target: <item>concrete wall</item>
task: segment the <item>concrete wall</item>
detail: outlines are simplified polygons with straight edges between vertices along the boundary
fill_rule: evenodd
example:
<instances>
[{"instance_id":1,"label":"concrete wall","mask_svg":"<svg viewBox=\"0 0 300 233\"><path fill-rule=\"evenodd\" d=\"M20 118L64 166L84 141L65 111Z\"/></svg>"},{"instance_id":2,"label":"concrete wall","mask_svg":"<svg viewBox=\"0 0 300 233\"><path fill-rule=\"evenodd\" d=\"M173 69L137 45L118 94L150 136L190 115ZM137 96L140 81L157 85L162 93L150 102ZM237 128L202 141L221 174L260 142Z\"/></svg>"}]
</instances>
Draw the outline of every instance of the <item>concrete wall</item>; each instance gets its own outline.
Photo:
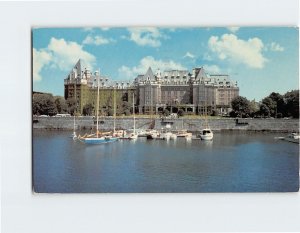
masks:
<instances>
[{"instance_id":1,"label":"concrete wall","mask_svg":"<svg viewBox=\"0 0 300 233\"><path fill-rule=\"evenodd\" d=\"M163 121L160 119L155 119L155 129L159 129L164 128L166 124L171 124L174 130L186 129L192 131L197 131L203 129L208 124L212 130L217 131L225 130L260 131L277 131L286 132L299 131L299 119L239 119L239 123L237 124L235 119L225 118L220 119L211 119L206 121L203 119L167 119ZM33 117L33 129L50 129L69 130L73 129L73 117ZM76 120L76 130L85 129L91 129L96 127L95 119L88 117L78 117ZM116 119L116 128L128 129L133 128L133 118ZM99 118L99 130L109 130L113 129L113 124L114 122L112 118ZM136 128L147 129L152 122L152 118L140 118L136 120Z\"/></svg>"}]
</instances>

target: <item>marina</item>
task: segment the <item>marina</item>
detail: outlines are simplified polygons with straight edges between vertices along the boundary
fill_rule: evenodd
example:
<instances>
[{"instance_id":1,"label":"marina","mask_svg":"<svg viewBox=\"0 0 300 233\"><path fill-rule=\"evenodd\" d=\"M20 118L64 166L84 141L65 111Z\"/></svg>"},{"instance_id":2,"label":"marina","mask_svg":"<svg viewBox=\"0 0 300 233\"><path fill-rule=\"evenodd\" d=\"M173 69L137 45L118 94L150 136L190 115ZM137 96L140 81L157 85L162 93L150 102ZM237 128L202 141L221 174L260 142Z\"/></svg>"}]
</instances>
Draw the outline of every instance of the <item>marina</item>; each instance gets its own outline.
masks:
<instances>
[{"instance_id":1,"label":"marina","mask_svg":"<svg viewBox=\"0 0 300 233\"><path fill-rule=\"evenodd\" d=\"M87 145L71 140L67 131L55 131L33 130L33 186L35 192L66 193L123 192L127 193L142 192L251 192L263 192L298 191L299 185L299 144L279 140L274 140L274 136L278 136L281 134L263 133L215 133L213 141L193 140L186 140L180 137L175 140L147 140L145 136L134 140L119 140L115 142L97 145Z\"/></svg>"}]
</instances>

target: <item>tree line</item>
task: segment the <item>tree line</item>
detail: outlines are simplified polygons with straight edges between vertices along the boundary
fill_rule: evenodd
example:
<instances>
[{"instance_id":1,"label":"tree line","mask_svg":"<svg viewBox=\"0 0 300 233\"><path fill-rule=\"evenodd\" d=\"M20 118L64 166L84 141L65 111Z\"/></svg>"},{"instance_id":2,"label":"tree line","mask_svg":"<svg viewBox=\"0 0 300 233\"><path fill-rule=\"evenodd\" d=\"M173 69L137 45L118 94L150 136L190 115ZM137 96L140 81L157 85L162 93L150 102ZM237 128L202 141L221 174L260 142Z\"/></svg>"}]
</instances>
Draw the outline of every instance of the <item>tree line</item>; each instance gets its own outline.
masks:
<instances>
[{"instance_id":1,"label":"tree line","mask_svg":"<svg viewBox=\"0 0 300 233\"><path fill-rule=\"evenodd\" d=\"M46 115L53 116L59 113L61 114L68 113L72 115L76 114L76 102L75 98L69 98L65 101L64 97L58 96L53 96L52 94L42 93L33 93L32 106L32 111L34 115ZM116 115L128 115L132 114L132 108L128 101L123 100L116 108ZM86 116L90 116L94 115L95 110L93 104L89 103L85 105L84 104L82 113ZM100 109L100 114L109 116L113 116L113 108L111 103L107 103L106 109Z\"/></svg>"},{"instance_id":2,"label":"tree line","mask_svg":"<svg viewBox=\"0 0 300 233\"><path fill-rule=\"evenodd\" d=\"M299 118L299 90L294 90L288 92L283 95L273 92L268 96L264 98L258 103L254 101L249 101L247 98L240 96L234 98L231 103L232 107L230 114L231 117L272 117L277 118L288 117ZM68 113L72 115L76 114L76 102L74 98L70 98L66 100L60 96L53 96L52 94L40 93L34 93L32 101L32 110L34 115L47 115L52 116L61 113ZM128 102L123 100L116 108L116 115L128 115L132 114L132 107ZM93 105L89 103L83 106L83 115L94 115L95 110ZM113 109L112 104L107 103L106 109L101 109L100 114L111 116L113 115ZM183 109L177 114L180 116L184 115ZM162 115L169 115L168 109ZM217 114L213 112L212 115Z\"/></svg>"},{"instance_id":3,"label":"tree line","mask_svg":"<svg viewBox=\"0 0 300 233\"><path fill-rule=\"evenodd\" d=\"M59 113L68 113L73 115L76 107L76 103L74 99L70 99L66 100L63 97L59 96L53 96L52 94L42 93L35 93L33 94L32 103L32 111L34 115L47 115L51 116L55 115Z\"/></svg>"},{"instance_id":4,"label":"tree line","mask_svg":"<svg viewBox=\"0 0 300 233\"><path fill-rule=\"evenodd\" d=\"M288 117L299 118L299 90L294 90L288 92L283 95L273 92L268 96L264 98L258 103L254 101L249 101L247 98L240 96L234 98L231 103L232 107L232 111L230 113L230 117L272 117L277 118Z\"/></svg>"}]
</instances>

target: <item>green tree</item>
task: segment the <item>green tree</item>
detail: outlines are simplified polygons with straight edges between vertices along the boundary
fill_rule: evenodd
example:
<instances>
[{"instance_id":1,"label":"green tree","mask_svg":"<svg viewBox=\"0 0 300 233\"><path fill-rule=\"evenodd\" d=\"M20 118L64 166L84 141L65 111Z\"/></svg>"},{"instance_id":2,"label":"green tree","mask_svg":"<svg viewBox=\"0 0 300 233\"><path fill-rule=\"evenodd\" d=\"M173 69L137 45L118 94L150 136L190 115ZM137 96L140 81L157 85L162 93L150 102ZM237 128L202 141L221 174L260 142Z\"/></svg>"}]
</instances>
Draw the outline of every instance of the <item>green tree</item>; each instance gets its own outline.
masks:
<instances>
[{"instance_id":1,"label":"green tree","mask_svg":"<svg viewBox=\"0 0 300 233\"><path fill-rule=\"evenodd\" d=\"M270 116L274 117L276 116L277 108L277 102L272 99L273 98L267 97L262 100L262 104L266 105L268 107L270 114Z\"/></svg>"},{"instance_id":2,"label":"green tree","mask_svg":"<svg viewBox=\"0 0 300 233\"><path fill-rule=\"evenodd\" d=\"M76 102L75 98L68 98L66 101L68 112L69 114L74 115L76 110Z\"/></svg>"},{"instance_id":3,"label":"green tree","mask_svg":"<svg viewBox=\"0 0 300 233\"><path fill-rule=\"evenodd\" d=\"M292 90L294 91L287 92L284 96L285 103L286 107L286 114L287 116L291 116L295 118L299 118L299 90Z\"/></svg>"},{"instance_id":4,"label":"green tree","mask_svg":"<svg viewBox=\"0 0 300 233\"><path fill-rule=\"evenodd\" d=\"M162 115L167 116L171 115L170 114L170 111L168 109L164 109L162 112Z\"/></svg>"},{"instance_id":5,"label":"green tree","mask_svg":"<svg viewBox=\"0 0 300 233\"><path fill-rule=\"evenodd\" d=\"M52 94L43 94L39 93L33 95L33 101L32 106L33 114L40 115L47 115L52 116L56 114L57 113L56 104L55 106L54 96L53 98Z\"/></svg>"},{"instance_id":6,"label":"green tree","mask_svg":"<svg viewBox=\"0 0 300 233\"><path fill-rule=\"evenodd\" d=\"M248 99L247 101L247 98L240 96L236 96L231 102L231 104L234 114L232 112L231 116L234 115L241 117L246 117L250 115L250 103Z\"/></svg>"},{"instance_id":7,"label":"green tree","mask_svg":"<svg viewBox=\"0 0 300 233\"><path fill-rule=\"evenodd\" d=\"M130 110L126 109L125 108L124 113L127 117L128 116L131 114Z\"/></svg>"},{"instance_id":8,"label":"green tree","mask_svg":"<svg viewBox=\"0 0 300 233\"><path fill-rule=\"evenodd\" d=\"M68 111L68 107L66 102L64 98L60 96L56 96L55 98L55 102L54 100L57 110L58 113L67 113Z\"/></svg>"},{"instance_id":9,"label":"green tree","mask_svg":"<svg viewBox=\"0 0 300 233\"><path fill-rule=\"evenodd\" d=\"M219 111L217 109L213 109L215 110L212 110L211 116L218 116L219 115Z\"/></svg>"},{"instance_id":10,"label":"green tree","mask_svg":"<svg viewBox=\"0 0 300 233\"><path fill-rule=\"evenodd\" d=\"M92 104L89 103L83 106L83 115L85 116L89 116L93 115L93 111L94 109Z\"/></svg>"},{"instance_id":11,"label":"green tree","mask_svg":"<svg viewBox=\"0 0 300 233\"><path fill-rule=\"evenodd\" d=\"M259 111L260 109L258 104L255 100L255 99L249 102L250 112L250 116L253 117L257 115L258 113L259 115Z\"/></svg>"},{"instance_id":12,"label":"green tree","mask_svg":"<svg viewBox=\"0 0 300 233\"><path fill-rule=\"evenodd\" d=\"M132 107L128 101L123 101L122 103L122 107L124 114L126 110L127 111L134 113L132 112L132 110L133 112Z\"/></svg>"},{"instance_id":13,"label":"green tree","mask_svg":"<svg viewBox=\"0 0 300 233\"><path fill-rule=\"evenodd\" d=\"M185 114L183 109L179 109L177 113L178 114L178 118L179 117L185 116L183 115Z\"/></svg>"},{"instance_id":14,"label":"green tree","mask_svg":"<svg viewBox=\"0 0 300 233\"><path fill-rule=\"evenodd\" d=\"M265 104L262 103L260 106L260 113L261 115L266 117L270 117L270 111L269 107Z\"/></svg>"},{"instance_id":15,"label":"green tree","mask_svg":"<svg viewBox=\"0 0 300 233\"><path fill-rule=\"evenodd\" d=\"M272 99L272 100L277 103L276 104L275 115L278 113L282 113L282 115L285 111L285 105L284 98L281 94L273 92L272 92L268 97Z\"/></svg>"},{"instance_id":16,"label":"green tree","mask_svg":"<svg viewBox=\"0 0 300 233\"><path fill-rule=\"evenodd\" d=\"M107 115L109 116L113 116L114 112L112 108L108 108L107 111Z\"/></svg>"}]
</instances>

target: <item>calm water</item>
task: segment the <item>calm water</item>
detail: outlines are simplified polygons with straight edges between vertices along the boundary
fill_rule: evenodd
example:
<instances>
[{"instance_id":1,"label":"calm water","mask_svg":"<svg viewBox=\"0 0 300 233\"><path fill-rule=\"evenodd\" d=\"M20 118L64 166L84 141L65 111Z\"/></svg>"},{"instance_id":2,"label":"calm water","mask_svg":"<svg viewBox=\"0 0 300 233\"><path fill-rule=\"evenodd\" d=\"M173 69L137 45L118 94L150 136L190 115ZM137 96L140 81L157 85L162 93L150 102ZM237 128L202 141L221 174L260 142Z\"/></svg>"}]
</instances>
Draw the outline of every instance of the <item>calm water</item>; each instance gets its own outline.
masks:
<instances>
[{"instance_id":1,"label":"calm water","mask_svg":"<svg viewBox=\"0 0 300 233\"><path fill-rule=\"evenodd\" d=\"M226 133L214 134L214 142L206 142L198 140L187 142L183 139L168 142L157 140L148 140L140 138L136 141L120 141L108 144L98 145L84 145L69 138L70 132L42 131L34 131L33 136L33 174L34 188L36 192L53 192L58 193L75 192L216 192L297 191L299 186L299 145L283 141L274 141L274 134L257 134Z\"/></svg>"}]
</instances>

